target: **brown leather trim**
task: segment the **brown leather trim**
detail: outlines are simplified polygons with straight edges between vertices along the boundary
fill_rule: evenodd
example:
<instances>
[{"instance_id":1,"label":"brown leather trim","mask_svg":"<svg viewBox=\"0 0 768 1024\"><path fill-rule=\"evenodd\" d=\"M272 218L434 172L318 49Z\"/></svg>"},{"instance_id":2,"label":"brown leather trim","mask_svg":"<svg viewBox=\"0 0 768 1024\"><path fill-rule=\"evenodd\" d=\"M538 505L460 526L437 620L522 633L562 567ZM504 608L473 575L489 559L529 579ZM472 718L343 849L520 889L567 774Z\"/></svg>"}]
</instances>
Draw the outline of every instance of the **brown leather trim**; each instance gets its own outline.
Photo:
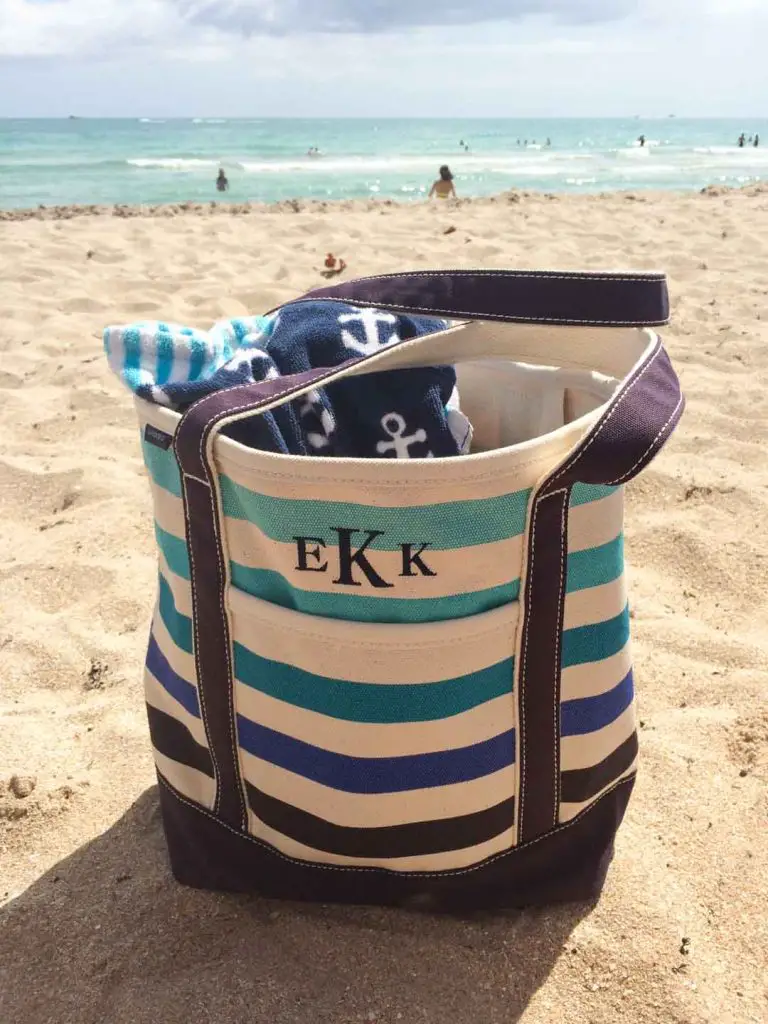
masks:
<instances>
[{"instance_id":1,"label":"brown leather trim","mask_svg":"<svg viewBox=\"0 0 768 1024\"><path fill-rule=\"evenodd\" d=\"M239 767L232 702L233 693L228 624L224 603L226 578L223 554L218 529L218 517L213 486L182 475L182 493L186 523L193 605L193 644L197 675L200 708L211 755L216 783L215 812L231 827L243 829L247 828L247 811Z\"/></svg>"},{"instance_id":2,"label":"brown leather trim","mask_svg":"<svg viewBox=\"0 0 768 1024\"><path fill-rule=\"evenodd\" d=\"M528 541L528 554L518 680L519 734L519 759L518 842L525 842L542 835L558 823L559 785L561 647L565 589L569 489L563 488L549 494L539 495L533 503Z\"/></svg>"}]
</instances>

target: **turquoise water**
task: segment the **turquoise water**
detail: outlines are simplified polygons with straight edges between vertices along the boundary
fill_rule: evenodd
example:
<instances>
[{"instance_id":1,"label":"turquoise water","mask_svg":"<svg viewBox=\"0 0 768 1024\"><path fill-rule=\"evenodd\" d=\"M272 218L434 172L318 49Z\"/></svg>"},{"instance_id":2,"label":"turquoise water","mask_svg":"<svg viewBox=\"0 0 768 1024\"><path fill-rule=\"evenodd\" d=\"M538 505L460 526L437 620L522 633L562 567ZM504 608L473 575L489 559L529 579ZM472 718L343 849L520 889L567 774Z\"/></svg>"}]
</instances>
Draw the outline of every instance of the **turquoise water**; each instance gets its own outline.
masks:
<instances>
[{"instance_id":1,"label":"turquoise water","mask_svg":"<svg viewBox=\"0 0 768 1024\"><path fill-rule=\"evenodd\" d=\"M77 203L155 203L222 198L213 187L218 166L225 166L232 188L223 198L233 201L273 201L295 197L334 199L378 196L407 200L422 199L442 162L450 163L460 195L487 195L510 189L587 192L623 189L698 189L709 184L741 185L768 179L768 121L687 120L672 118L661 120L255 120L198 119L174 120L0 120L0 208ZM761 134L763 145L738 149L735 142L741 132ZM644 149L635 142L642 132L649 141ZM309 147L319 147L321 157L306 156ZM458 145L462 140L469 145L469 153Z\"/></svg>"}]
</instances>

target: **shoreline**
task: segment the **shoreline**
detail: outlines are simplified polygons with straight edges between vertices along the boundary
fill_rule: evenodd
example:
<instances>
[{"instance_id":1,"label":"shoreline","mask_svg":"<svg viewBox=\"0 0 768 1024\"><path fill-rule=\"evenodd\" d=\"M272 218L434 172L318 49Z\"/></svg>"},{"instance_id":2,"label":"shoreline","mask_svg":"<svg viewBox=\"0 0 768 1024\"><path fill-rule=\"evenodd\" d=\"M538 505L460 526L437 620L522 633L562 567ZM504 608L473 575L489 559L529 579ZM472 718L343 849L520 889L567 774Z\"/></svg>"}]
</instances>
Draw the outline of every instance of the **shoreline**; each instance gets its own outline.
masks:
<instances>
[{"instance_id":1,"label":"shoreline","mask_svg":"<svg viewBox=\"0 0 768 1024\"><path fill-rule=\"evenodd\" d=\"M500 203L551 201L570 203L591 203L617 200L646 202L657 199L742 196L751 198L768 194L768 182L758 182L741 186L709 185L701 189L677 190L632 189L582 193L511 189L492 196L461 197L454 201L439 203L424 199L420 201L368 198L323 200L299 197L272 202L211 200L206 202L188 201L160 204L74 204L0 209L0 221L13 222L36 220L56 221L87 217L148 218L186 216L247 216L261 214L313 212L373 212L385 209L420 209L426 207L448 210L485 207Z\"/></svg>"}]
</instances>

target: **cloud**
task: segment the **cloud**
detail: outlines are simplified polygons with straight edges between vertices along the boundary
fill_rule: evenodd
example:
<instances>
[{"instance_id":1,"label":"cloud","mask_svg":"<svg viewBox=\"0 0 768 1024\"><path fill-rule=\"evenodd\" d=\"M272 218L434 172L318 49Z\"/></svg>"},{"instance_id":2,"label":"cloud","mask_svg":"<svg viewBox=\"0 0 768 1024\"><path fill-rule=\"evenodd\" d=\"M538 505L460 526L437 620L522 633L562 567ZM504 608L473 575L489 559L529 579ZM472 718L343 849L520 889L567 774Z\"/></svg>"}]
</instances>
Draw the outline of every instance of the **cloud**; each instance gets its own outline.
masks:
<instances>
[{"instance_id":1,"label":"cloud","mask_svg":"<svg viewBox=\"0 0 768 1024\"><path fill-rule=\"evenodd\" d=\"M420 28L477 25L492 21L516 22L534 15L549 16L567 24L587 24L617 20L636 7L635 0L435 0L129 0L0 0L0 57L36 57L121 54L146 46L161 51L172 49L178 54L187 46L191 57L202 50L216 51L228 42L255 37L305 37L315 35L372 34Z\"/></svg>"},{"instance_id":2,"label":"cloud","mask_svg":"<svg viewBox=\"0 0 768 1024\"><path fill-rule=\"evenodd\" d=\"M637 5L631 0L341 0L176 0L177 6L191 21L243 34L293 34L313 32L340 33L373 33L405 28L452 24L463 25L494 21L513 21L532 15L550 15L571 23L585 23L614 20L630 12Z\"/></svg>"}]
</instances>

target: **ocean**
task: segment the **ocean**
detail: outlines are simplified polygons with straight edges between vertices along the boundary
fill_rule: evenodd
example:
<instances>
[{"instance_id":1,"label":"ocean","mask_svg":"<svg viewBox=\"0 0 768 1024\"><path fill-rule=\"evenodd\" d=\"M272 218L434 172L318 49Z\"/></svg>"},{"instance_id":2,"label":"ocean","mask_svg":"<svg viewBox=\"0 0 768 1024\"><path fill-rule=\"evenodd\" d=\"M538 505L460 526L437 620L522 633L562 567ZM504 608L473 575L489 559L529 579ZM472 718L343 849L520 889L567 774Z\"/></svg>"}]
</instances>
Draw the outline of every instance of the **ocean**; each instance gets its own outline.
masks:
<instances>
[{"instance_id":1,"label":"ocean","mask_svg":"<svg viewBox=\"0 0 768 1024\"><path fill-rule=\"evenodd\" d=\"M317 120L137 119L0 120L0 209L66 204L163 203L212 199L271 202L289 198L341 199L375 197L412 201L424 198L441 163L450 164L460 196L482 196L510 189L573 192L662 189L691 190L714 184L737 186L768 179L768 121L690 120L671 117L663 120L625 119L452 120L448 119ZM220 165L226 169L231 189L224 195L217 193L213 183ZM761 135L761 146L737 147L740 133ZM307 156L310 147L320 150L320 157ZM648 139L644 148L636 142L641 134Z\"/></svg>"}]
</instances>

